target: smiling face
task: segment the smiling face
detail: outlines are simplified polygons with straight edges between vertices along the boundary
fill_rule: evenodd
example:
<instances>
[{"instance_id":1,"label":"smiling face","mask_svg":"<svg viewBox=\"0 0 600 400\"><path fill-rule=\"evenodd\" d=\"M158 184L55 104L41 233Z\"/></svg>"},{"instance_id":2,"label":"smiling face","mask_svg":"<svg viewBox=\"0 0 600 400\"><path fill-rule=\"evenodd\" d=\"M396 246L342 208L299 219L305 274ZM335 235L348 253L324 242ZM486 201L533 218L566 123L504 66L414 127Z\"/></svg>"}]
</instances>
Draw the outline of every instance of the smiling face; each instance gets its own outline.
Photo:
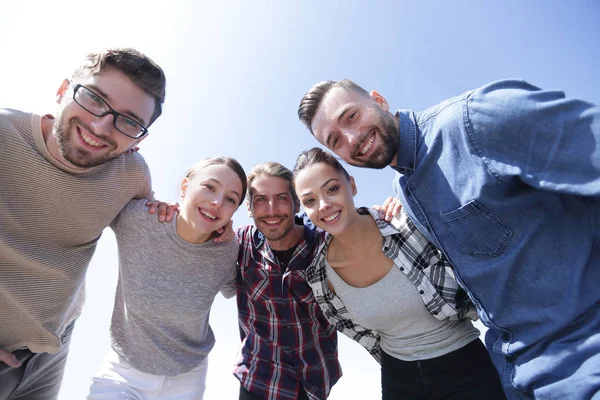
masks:
<instances>
[{"instance_id":1,"label":"smiling face","mask_svg":"<svg viewBox=\"0 0 600 400\"><path fill-rule=\"evenodd\" d=\"M308 216L315 225L333 235L342 233L358 215L355 208L353 197L356 193L356 187L352 177L348 177L328 164L322 162L308 166L297 173L294 180L297 193L301 203Z\"/></svg>"},{"instance_id":2,"label":"smiling face","mask_svg":"<svg viewBox=\"0 0 600 400\"><path fill-rule=\"evenodd\" d=\"M64 81L58 92L58 100L60 107L52 133L57 145L48 147L52 155L59 159L64 159L70 164L82 168L88 168L102 164L119 156L143 139L133 139L124 135L114 127L113 115L109 114L102 117L97 117L84 109L73 100L73 91L77 83L89 89L108 104L116 111L129 117L144 126L148 126L155 108L155 99L139 87L124 73L113 67L107 67L97 75L91 75L85 76L71 83Z\"/></svg>"},{"instance_id":3,"label":"smiling face","mask_svg":"<svg viewBox=\"0 0 600 400\"><path fill-rule=\"evenodd\" d=\"M222 164L211 164L196 171L192 178L184 178L181 188L182 194L182 199L177 229L180 236L189 241L196 241L188 239L208 234L222 227L231 220L234 213L243 199L243 187L239 176L229 166Z\"/></svg>"},{"instance_id":4,"label":"smiling face","mask_svg":"<svg viewBox=\"0 0 600 400\"><path fill-rule=\"evenodd\" d=\"M291 185L288 180L278 177L266 175L259 175L250 183L251 198L248 204L248 210L250 215L254 220L255 225L260 232L270 241L282 241L292 230L295 223L295 213L299 211L299 206L294 203L291 191Z\"/></svg>"},{"instance_id":5,"label":"smiling face","mask_svg":"<svg viewBox=\"0 0 600 400\"><path fill-rule=\"evenodd\" d=\"M319 105L311 122L311 127L315 137L319 142L327 147L348 163L355 166L380 169L394 163L398 147L399 135L397 121L393 115L389 113L387 101L375 91L369 96L350 89L339 87L333 87L327 92Z\"/></svg>"}]
</instances>

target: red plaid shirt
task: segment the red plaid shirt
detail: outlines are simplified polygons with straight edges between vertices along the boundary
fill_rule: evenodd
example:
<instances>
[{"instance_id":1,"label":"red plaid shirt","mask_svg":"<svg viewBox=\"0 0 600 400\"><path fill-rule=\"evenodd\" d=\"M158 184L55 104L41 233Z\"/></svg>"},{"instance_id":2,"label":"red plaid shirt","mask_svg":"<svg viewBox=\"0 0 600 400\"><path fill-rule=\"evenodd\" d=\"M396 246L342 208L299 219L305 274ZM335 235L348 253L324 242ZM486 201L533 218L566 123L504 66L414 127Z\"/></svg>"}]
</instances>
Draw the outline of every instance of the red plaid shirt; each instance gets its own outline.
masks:
<instances>
[{"instance_id":1,"label":"red plaid shirt","mask_svg":"<svg viewBox=\"0 0 600 400\"><path fill-rule=\"evenodd\" d=\"M238 315L242 347L233 373L246 390L267 400L295 400L302 386L311 400L326 399L332 387L342 375L337 354L337 336L335 328L324 317L306 280L305 270L312 261L322 236L308 227L304 227L304 238L298 245L284 274L263 235L253 225L237 229L240 248L238 260L237 295Z\"/></svg>"}]
</instances>

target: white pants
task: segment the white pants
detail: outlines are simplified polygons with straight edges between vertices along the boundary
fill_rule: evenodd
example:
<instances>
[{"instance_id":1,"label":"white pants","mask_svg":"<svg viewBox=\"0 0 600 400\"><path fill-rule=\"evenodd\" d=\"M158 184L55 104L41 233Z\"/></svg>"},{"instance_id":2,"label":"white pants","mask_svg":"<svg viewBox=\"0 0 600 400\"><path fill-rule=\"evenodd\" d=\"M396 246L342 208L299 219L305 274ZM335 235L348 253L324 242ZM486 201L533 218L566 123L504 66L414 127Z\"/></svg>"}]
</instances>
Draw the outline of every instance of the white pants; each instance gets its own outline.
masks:
<instances>
[{"instance_id":1,"label":"white pants","mask_svg":"<svg viewBox=\"0 0 600 400\"><path fill-rule=\"evenodd\" d=\"M139 371L120 359L118 355L112 349L105 358L98 373L93 378L88 400L172 400L189 399L202 400L205 387L208 363L208 358L204 359L198 367L186 373L172 377L153 375Z\"/></svg>"}]
</instances>

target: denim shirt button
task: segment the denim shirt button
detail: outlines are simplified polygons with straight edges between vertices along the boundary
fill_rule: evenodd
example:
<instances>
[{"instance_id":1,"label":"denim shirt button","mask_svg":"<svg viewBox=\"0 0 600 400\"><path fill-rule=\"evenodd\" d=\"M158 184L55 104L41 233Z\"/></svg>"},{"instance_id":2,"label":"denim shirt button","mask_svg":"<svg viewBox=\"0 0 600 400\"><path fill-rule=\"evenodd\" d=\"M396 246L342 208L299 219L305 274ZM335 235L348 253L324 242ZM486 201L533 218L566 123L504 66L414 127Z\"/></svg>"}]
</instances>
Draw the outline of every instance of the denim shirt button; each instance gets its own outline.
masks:
<instances>
[{"instance_id":1,"label":"denim shirt button","mask_svg":"<svg viewBox=\"0 0 600 400\"><path fill-rule=\"evenodd\" d=\"M404 271L404 267L400 267L400 269L399 267L400 271Z\"/></svg>"},{"instance_id":2,"label":"denim shirt button","mask_svg":"<svg viewBox=\"0 0 600 400\"><path fill-rule=\"evenodd\" d=\"M425 291L421 290L419 292L421 295L425 293L423 292Z\"/></svg>"}]
</instances>

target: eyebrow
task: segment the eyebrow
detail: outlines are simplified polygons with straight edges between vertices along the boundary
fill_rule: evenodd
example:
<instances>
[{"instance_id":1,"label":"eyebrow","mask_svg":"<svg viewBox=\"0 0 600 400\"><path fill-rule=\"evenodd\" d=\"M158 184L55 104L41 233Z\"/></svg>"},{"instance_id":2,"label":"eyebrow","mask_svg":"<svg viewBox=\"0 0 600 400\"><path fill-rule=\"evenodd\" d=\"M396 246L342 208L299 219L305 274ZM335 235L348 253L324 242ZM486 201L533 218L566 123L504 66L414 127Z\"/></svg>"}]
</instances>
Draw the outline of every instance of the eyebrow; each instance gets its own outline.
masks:
<instances>
[{"instance_id":1,"label":"eyebrow","mask_svg":"<svg viewBox=\"0 0 600 400\"><path fill-rule=\"evenodd\" d=\"M107 104L111 99L112 98L110 96L95 85L91 84L87 85L86 86L86 87L91 88L100 95L107 100ZM119 112L121 114L127 115L136 119L138 123L140 123L145 127L147 126L146 125L145 121L134 113L133 111L129 110L125 110L123 113ZM109 105L111 108L113 107Z\"/></svg>"},{"instance_id":2,"label":"eyebrow","mask_svg":"<svg viewBox=\"0 0 600 400\"><path fill-rule=\"evenodd\" d=\"M337 118L337 122L340 123L344 117L354 106L355 105L351 104L345 107L342 111ZM331 146L330 142L334 132L330 132L327 137L326 141L325 142L326 146L330 148Z\"/></svg>"},{"instance_id":3,"label":"eyebrow","mask_svg":"<svg viewBox=\"0 0 600 400\"><path fill-rule=\"evenodd\" d=\"M332 181L339 181L339 179L335 178L331 178L329 179L319 187L322 188L326 186Z\"/></svg>"},{"instance_id":4,"label":"eyebrow","mask_svg":"<svg viewBox=\"0 0 600 400\"><path fill-rule=\"evenodd\" d=\"M211 181L220 185L221 185L221 182L218 180L214 178L210 178L206 180L209 181ZM239 194L236 190L231 190L229 191L235 194L239 197L241 198L240 192Z\"/></svg>"},{"instance_id":5,"label":"eyebrow","mask_svg":"<svg viewBox=\"0 0 600 400\"><path fill-rule=\"evenodd\" d=\"M335 181L339 181L339 179L335 178L330 178L324 183L319 187L322 188L328 185L330 182ZM305 192L300 195L300 197L303 197L312 193L309 188L309 191Z\"/></svg>"},{"instance_id":6,"label":"eyebrow","mask_svg":"<svg viewBox=\"0 0 600 400\"><path fill-rule=\"evenodd\" d=\"M337 119L338 123L341 122L341 121L347 112L355 106L351 104L349 105L347 105L340 114Z\"/></svg>"},{"instance_id":7,"label":"eyebrow","mask_svg":"<svg viewBox=\"0 0 600 400\"><path fill-rule=\"evenodd\" d=\"M288 192L281 192L273 195L274 197L283 196L290 196L290 193ZM253 196L253 198L259 197L261 198L265 198L268 196L265 194L255 193Z\"/></svg>"}]
</instances>

